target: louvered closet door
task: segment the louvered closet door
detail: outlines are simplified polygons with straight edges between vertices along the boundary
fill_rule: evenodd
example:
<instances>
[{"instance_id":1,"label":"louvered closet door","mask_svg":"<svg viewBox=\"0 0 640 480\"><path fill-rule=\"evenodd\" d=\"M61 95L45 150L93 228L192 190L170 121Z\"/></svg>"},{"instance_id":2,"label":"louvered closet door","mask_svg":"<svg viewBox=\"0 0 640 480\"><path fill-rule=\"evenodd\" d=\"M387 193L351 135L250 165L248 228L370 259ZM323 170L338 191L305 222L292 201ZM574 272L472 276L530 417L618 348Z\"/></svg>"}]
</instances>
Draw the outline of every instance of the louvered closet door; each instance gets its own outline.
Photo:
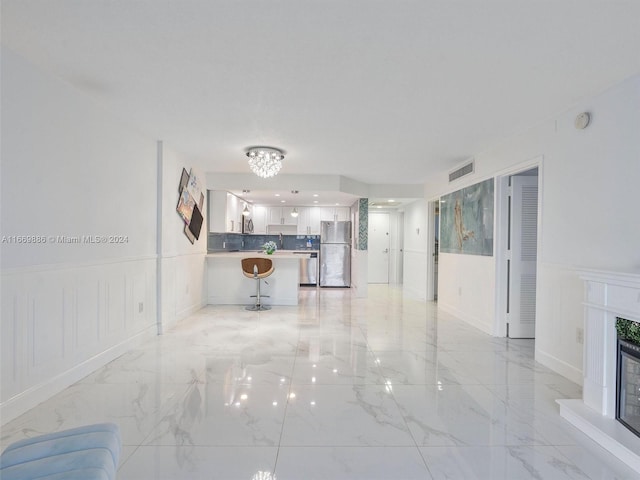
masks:
<instances>
[{"instance_id":1,"label":"louvered closet door","mask_svg":"<svg viewBox=\"0 0 640 480\"><path fill-rule=\"evenodd\" d=\"M511 248L509 294L509 337L516 338L535 338L536 298L537 225L538 193L538 176L513 176L512 181L511 210L511 233L510 244Z\"/></svg>"}]
</instances>

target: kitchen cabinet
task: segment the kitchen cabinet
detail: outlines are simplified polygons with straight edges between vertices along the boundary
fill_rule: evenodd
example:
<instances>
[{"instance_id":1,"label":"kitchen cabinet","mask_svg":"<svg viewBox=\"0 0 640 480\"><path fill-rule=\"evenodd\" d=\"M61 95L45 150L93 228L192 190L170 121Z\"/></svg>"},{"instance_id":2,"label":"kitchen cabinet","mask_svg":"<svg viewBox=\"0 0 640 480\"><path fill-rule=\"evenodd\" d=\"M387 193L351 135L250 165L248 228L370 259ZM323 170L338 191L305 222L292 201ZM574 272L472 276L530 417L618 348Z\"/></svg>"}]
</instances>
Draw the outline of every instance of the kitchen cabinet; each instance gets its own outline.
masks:
<instances>
[{"instance_id":1,"label":"kitchen cabinet","mask_svg":"<svg viewBox=\"0 0 640 480\"><path fill-rule=\"evenodd\" d=\"M231 194L227 194L227 214L226 218L227 224L227 231L230 232L241 233L242 229L242 214L241 216L242 208L238 206L240 203L239 198Z\"/></svg>"},{"instance_id":2,"label":"kitchen cabinet","mask_svg":"<svg viewBox=\"0 0 640 480\"><path fill-rule=\"evenodd\" d=\"M217 190L208 191L209 197L209 231L216 233L242 233L242 211L244 207L244 202L239 198L229 192Z\"/></svg>"},{"instance_id":3,"label":"kitchen cabinet","mask_svg":"<svg viewBox=\"0 0 640 480\"><path fill-rule=\"evenodd\" d=\"M269 234L269 225L282 225L295 226L296 230L287 229L286 234L296 233L299 235L320 235L320 231L321 221L350 221L350 207L344 207L296 206L270 206L252 205L250 207L252 220L254 228L253 234ZM241 216L242 209L244 204L242 199L238 199L238 216ZM292 217L291 212L295 207L298 211L298 217Z\"/></svg>"},{"instance_id":4,"label":"kitchen cabinet","mask_svg":"<svg viewBox=\"0 0 640 480\"><path fill-rule=\"evenodd\" d=\"M263 235L267 233L267 208L263 206L255 205L250 207L251 211L250 217L253 223L254 229L252 234L259 234Z\"/></svg>"},{"instance_id":5,"label":"kitchen cabinet","mask_svg":"<svg viewBox=\"0 0 640 480\"><path fill-rule=\"evenodd\" d=\"M272 224L274 225L282 223L282 216L281 207L267 207L266 210L267 224Z\"/></svg>"},{"instance_id":6,"label":"kitchen cabinet","mask_svg":"<svg viewBox=\"0 0 640 480\"><path fill-rule=\"evenodd\" d=\"M335 219L338 221L350 221L351 219L351 215L350 208L348 207L336 207L334 211Z\"/></svg>"},{"instance_id":7,"label":"kitchen cabinet","mask_svg":"<svg viewBox=\"0 0 640 480\"><path fill-rule=\"evenodd\" d=\"M346 221L350 220L350 207L321 207L321 221Z\"/></svg>"},{"instance_id":8,"label":"kitchen cabinet","mask_svg":"<svg viewBox=\"0 0 640 480\"><path fill-rule=\"evenodd\" d=\"M267 223L270 225L297 225L298 221L298 217L292 217L291 213L294 207L267 207Z\"/></svg>"},{"instance_id":9,"label":"kitchen cabinet","mask_svg":"<svg viewBox=\"0 0 640 480\"><path fill-rule=\"evenodd\" d=\"M298 235L320 235L320 225L322 212L321 207L314 207L297 207L299 212L298 221L298 227L297 231Z\"/></svg>"}]
</instances>

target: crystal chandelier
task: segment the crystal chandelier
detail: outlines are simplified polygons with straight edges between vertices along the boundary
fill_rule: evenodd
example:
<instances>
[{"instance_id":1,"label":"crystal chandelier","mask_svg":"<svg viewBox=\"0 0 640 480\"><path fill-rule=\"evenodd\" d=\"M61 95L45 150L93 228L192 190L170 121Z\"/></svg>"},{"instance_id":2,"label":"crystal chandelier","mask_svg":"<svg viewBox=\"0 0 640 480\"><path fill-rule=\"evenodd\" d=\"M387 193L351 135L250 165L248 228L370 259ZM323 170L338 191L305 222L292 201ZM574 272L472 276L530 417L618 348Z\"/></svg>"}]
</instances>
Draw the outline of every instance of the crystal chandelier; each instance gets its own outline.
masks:
<instances>
[{"instance_id":1,"label":"crystal chandelier","mask_svg":"<svg viewBox=\"0 0 640 480\"><path fill-rule=\"evenodd\" d=\"M255 147L248 150L246 154L249 158L248 162L251 169L255 174L263 178L267 178L275 176L278 173L282 166L282 161L284 158L284 153L279 149L268 147Z\"/></svg>"}]
</instances>

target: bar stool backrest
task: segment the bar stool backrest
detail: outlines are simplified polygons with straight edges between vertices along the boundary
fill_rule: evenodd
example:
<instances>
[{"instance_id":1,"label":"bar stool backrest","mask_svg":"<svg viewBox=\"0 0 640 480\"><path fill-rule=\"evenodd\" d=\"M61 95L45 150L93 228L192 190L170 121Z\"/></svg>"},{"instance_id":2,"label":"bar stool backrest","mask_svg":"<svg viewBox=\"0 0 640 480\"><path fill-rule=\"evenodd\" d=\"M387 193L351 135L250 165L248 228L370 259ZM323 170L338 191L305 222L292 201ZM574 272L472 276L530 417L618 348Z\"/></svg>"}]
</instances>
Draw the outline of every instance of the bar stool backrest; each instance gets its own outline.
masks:
<instances>
[{"instance_id":1,"label":"bar stool backrest","mask_svg":"<svg viewBox=\"0 0 640 480\"><path fill-rule=\"evenodd\" d=\"M241 260L243 273L246 277L258 279L267 277L273 273L274 269L272 260L267 258L256 257L254 258L245 258Z\"/></svg>"}]
</instances>

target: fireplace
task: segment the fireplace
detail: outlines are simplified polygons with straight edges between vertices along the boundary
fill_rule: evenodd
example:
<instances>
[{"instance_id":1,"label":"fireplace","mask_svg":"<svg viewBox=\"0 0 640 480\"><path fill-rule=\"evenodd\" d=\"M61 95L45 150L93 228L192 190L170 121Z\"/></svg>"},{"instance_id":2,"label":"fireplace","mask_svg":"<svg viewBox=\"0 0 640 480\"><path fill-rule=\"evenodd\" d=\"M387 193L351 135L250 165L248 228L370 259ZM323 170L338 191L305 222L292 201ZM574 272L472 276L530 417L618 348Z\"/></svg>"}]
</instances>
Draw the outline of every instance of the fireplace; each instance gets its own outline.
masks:
<instances>
[{"instance_id":1,"label":"fireplace","mask_svg":"<svg viewBox=\"0 0 640 480\"><path fill-rule=\"evenodd\" d=\"M640 335L640 324L617 317L616 322L616 327L618 334L618 353L617 358L616 419L619 421L636 435L640 437L640 344L636 343L634 332Z\"/></svg>"},{"instance_id":2,"label":"fireplace","mask_svg":"<svg viewBox=\"0 0 640 480\"><path fill-rule=\"evenodd\" d=\"M585 282L584 321L583 398L558 400L560 415L629 466L640 472L640 422L638 414L640 392L637 385L640 374L639 348L631 348L625 345L620 353L617 319L621 318L640 323L640 273L629 273L590 271L580 271L579 276ZM615 394L619 390L625 390L624 400Z\"/></svg>"}]
</instances>

